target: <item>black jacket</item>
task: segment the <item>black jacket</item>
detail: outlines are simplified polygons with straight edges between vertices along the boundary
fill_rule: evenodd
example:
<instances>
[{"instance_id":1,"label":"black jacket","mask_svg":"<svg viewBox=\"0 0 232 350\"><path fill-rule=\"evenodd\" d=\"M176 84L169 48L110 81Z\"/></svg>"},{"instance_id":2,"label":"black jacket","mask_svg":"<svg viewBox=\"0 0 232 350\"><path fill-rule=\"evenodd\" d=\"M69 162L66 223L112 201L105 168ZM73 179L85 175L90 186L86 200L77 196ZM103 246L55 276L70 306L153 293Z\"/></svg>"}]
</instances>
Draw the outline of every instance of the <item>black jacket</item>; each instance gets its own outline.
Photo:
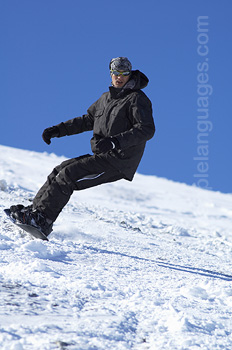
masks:
<instances>
[{"instance_id":1,"label":"black jacket","mask_svg":"<svg viewBox=\"0 0 232 350\"><path fill-rule=\"evenodd\" d=\"M91 146L93 153L96 153L96 144L101 138L110 137L116 137L118 141L119 147L104 154L98 155L107 160L110 164L121 172L125 179L132 180L143 154L146 142L154 136L155 128L152 112L152 106L150 101L146 95L140 90L148 85L148 78L139 71L132 71L132 75L130 79L123 88L110 87L108 92L104 93L98 100L89 107L87 114L67 121L58 125L59 131L59 137L81 133L85 131L93 130L93 136L91 140Z\"/></svg>"}]
</instances>

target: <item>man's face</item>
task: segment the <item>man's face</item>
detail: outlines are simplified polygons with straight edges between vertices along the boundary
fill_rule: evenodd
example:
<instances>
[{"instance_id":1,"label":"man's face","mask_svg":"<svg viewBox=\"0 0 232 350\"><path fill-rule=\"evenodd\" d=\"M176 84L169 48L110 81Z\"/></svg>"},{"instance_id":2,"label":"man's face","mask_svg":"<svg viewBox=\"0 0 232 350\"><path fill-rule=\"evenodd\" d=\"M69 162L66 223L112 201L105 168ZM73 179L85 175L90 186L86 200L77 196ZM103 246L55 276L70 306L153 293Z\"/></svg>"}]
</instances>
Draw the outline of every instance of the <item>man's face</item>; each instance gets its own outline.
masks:
<instances>
[{"instance_id":1,"label":"man's face","mask_svg":"<svg viewBox=\"0 0 232 350\"><path fill-rule=\"evenodd\" d=\"M122 88L128 81L130 77L130 75L125 76L121 74L120 75L116 75L112 73L112 83L114 87L118 88ZM120 72L124 72L122 71L117 71Z\"/></svg>"}]
</instances>

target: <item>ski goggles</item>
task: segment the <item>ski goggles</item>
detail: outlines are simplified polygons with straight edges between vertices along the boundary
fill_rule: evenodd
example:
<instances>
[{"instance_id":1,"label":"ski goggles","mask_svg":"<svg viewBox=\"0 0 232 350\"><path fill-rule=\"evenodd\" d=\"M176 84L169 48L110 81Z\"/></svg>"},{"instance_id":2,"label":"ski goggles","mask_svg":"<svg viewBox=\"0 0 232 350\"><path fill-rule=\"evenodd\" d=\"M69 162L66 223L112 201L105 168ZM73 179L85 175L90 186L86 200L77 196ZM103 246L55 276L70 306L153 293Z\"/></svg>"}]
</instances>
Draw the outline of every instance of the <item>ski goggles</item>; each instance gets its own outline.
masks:
<instances>
[{"instance_id":1,"label":"ski goggles","mask_svg":"<svg viewBox=\"0 0 232 350\"><path fill-rule=\"evenodd\" d=\"M120 76L120 75L124 76L128 76L132 73L129 71L122 71L122 72L115 70L111 70L111 74L116 76Z\"/></svg>"}]
</instances>

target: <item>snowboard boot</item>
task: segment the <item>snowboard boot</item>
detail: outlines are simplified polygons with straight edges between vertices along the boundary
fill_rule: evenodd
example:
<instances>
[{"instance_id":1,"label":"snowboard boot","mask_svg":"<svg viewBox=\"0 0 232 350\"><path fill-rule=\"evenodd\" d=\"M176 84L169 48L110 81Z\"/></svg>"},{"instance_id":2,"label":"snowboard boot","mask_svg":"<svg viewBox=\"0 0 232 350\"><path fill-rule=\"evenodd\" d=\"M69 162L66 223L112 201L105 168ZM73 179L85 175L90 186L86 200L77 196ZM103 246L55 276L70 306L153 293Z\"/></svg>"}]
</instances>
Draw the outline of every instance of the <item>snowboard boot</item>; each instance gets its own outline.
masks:
<instances>
[{"instance_id":1,"label":"snowboard boot","mask_svg":"<svg viewBox=\"0 0 232 350\"><path fill-rule=\"evenodd\" d=\"M48 236L52 231L53 224L52 220L48 219L45 215L37 210L33 210L33 209L32 205L27 207L25 207L22 205L18 205L10 207L11 212L11 216L17 221L20 223L33 226L40 230L44 235Z\"/></svg>"},{"instance_id":2,"label":"snowboard boot","mask_svg":"<svg viewBox=\"0 0 232 350\"><path fill-rule=\"evenodd\" d=\"M18 211L22 211L20 210L25 209L24 205L20 204L16 205L12 205L10 208L11 213Z\"/></svg>"}]
</instances>

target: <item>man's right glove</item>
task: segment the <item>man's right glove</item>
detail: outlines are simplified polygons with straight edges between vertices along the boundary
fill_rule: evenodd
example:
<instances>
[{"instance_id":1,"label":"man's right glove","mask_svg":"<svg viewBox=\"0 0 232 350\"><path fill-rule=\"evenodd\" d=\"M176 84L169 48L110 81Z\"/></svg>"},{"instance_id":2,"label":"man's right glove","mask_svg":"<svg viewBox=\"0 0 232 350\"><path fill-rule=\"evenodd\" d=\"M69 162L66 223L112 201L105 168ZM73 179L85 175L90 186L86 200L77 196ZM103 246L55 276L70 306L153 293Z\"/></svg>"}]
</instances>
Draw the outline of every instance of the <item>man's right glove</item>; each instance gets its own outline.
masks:
<instances>
[{"instance_id":1,"label":"man's right glove","mask_svg":"<svg viewBox=\"0 0 232 350\"><path fill-rule=\"evenodd\" d=\"M58 137L59 135L59 130L57 126L51 126L53 127L46 128L43 132L42 137L44 141L45 142L49 145L51 142L51 138Z\"/></svg>"},{"instance_id":2,"label":"man's right glove","mask_svg":"<svg viewBox=\"0 0 232 350\"><path fill-rule=\"evenodd\" d=\"M111 150L119 147L119 143L116 137L105 137L107 138L103 138L97 142L96 147L97 154L98 153L106 153Z\"/></svg>"}]
</instances>

